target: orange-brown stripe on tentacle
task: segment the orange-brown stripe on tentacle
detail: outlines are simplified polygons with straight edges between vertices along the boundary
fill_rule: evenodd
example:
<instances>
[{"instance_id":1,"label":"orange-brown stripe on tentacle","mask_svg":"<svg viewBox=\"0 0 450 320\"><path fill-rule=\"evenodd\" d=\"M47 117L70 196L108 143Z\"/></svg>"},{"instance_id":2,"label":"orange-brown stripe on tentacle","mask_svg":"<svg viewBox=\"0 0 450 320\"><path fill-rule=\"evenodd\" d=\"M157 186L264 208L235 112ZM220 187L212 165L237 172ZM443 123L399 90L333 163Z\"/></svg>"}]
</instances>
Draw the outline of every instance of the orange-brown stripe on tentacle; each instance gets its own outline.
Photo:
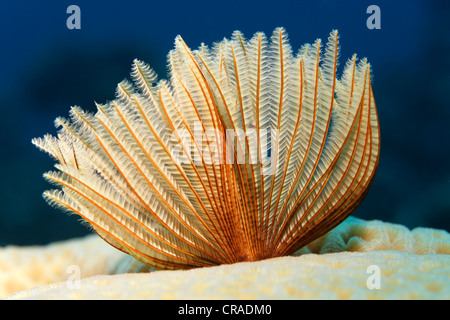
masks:
<instances>
[{"instance_id":1,"label":"orange-brown stripe on tentacle","mask_svg":"<svg viewBox=\"0 0 450 320\"><path fill-rule=\"evenodd\" d=\"M305 199L314 191L320 181L322 181L325 176L326 178L313 200L305 210L304 214L300 218L287 236L288 241L284 243L283 249L280 248L279 254L284 255L285 253L300 236L304 232L302 228L298 229L299 224L301 223L303 219L308 213L310 209L316 202L331 176L339 156L337 156L324 175L319 180L310 190L304 198ZM339 188L349 171L356 153L357 147L359 142L359 138L362 122L362 108L359 108L359 123L357 128L355 141L351 156L343 175L328 198L317 211L314 216L309 219L310 221L314 221L315 217L321 213L323 208L325 207ZM366 134L364 149L361 162L349 188L348 188L347 192L350 190L352 185L359 173L361 169L365 155L365 152L367 145L368 134ZM311 230L312 226L317 226L321 220L331 217L331 211L312 224L307 230ZM301 204L300 203L292 208L293 211L297 211ZM344 143L339 153L340 154L345 143ZM344 193L343 198L346 197ZM362 100L361 104L363 104ZM346 140L348 139L349 135Z\"/></svg>"},{"instance_id":2,"label":"orange-brown stripe on tentacle","mask_svg":"<svg viewBox=\"0 0 450 320\"><path fill-rule=\"evenodd\" d=\"M160 101L165 115L169 123L185 153L190 162L191 166L195 172L200 182L205 190L206 195L211 204L211 208L216 216L218 215L217 208L217 203L215 198L213 199L216 205L216 206L212 205L212 201L206 186L205 185L202 178L191 157L176 129L170 117L167 112L160 91L159 93L160 97ZM214 229L215 229L215 233L208 227L208 231L211 235L217 242L217 243L225 253L226 251L229 258L233 256L233 252L228 243L223 239L222 235L208 211L206 211L206 214ZM209 185L211 192L213 192L210 179L209 178L209 174L206 174ZM186 128L190 133L192 138L194 136L188 127ZM220 242L218 238L217 240L216 234L220 236ZM202 160L204 167L205 165L204 160L202 155ZM194 141L195 144L195 138Z\"/></svg>"},{"instance_id":3,"label":"orange-brown stripe on tentacle","mask_svg":"<svg viewBox=\"0 0 450 320\"><path fill-rule=\"evenodd\" d=\"M338 152L328 168L323 175L315 184L309 191L306 196L302 197L306 189L301 193L292 207L290 211L289 218L293 214L300 205L299 203L301 199L306 199L307 197L324 178L325 176L329 174L334 167L343 149L347 142L350 137L350 132L344 140ZM278 243L283 233L286 228L289 221L290 220L286 219L285 220L282 227L278 230L277 237L274 243ZM359 106L352 123L350 127L351 128L354 126L358 115L361 113L360 120L361 123L362 109L364 104L364 100L361 100ZM365 88L363 91L363 98L364 96L364 92ZM306 215L307 211L306 209L305 213ZM299 222L302 220L300 218ZM354 141L357 143L357 140ZM359 126L361 125L359 122ZM358 134L359 136L359 129ZM293 229L292 228L291 233Z\"/></svg>"},{"instance_id":4,"label":"orange-brown stripe on tentacle","mask_svg":"<svg viewBox=\"0 0 450 320\"><path fill-rule=\"evenodd\" d=\"M182 237L175 232L163 221L156 214L137 193L133 188L131 183L128 180L125 175L120 169L118 165L114 160L110 153L107 150L95 128L86 120L80 115L79 115L84 122L92 129L98 143L112 163L124 180L124 181L140 202L164 227L172 232L176 237L180 238L180 240L185 241ZM222 256L223 260L218 257L218 260L226 261L226 258L221 254L223 253L218 252L216 248L205 242L208 245L221 256ZM107 131L109 131L110 136L114 137L107 126L99 119L100 122ZM201 236L200 239L204 239ZM209 226L204 226L207 228Z\"/></svg>"},{"instance_id":5,"label":"orange-brown stripe on tentacle","mask_svg":"<svg viewBox=\"0 0 450 320\"><path fill-rule=\"evenodd\" d=\"M339 224L348 217L349 214L354 211L363 199L369 188L375 176L377 164L379 160L377 155L379 155L379 143L376 155L375 163L373 167L374 169L366 180L367 175L371 167L370 164L373 159L372 153L373 149L372 144L372 125L368 127L369 133L369 151L368 162L363 175L359 180L359 181L353 192L359 190L358 192L344 201L341 201L340 203L333 211L330 215L330 219L327 219L323 224L324 226L318 229L330 230ZM311 228L311 232L307 236L308 238L312 237L315 238L322 235L317 228ZM372 110L371 104L371 100L369 100L369 110ZM379 127L377 124L376 128L379 138ZM372 90L370 87L370 95L373 99ZM375 114L376 116L376 108L374 104ZM313 232L315 235L310 236ZM369 120L370 118L370 112L369 114ZM291 254L292 250L290 250Z\"/></svg>"},{"instance_id":6,"label":"orange-brown stripe on tentacle","mask_svg":"<svg viewBox=\"0 0 450 320\"><path fill-rule=\"evenodd\" d=\"M332 79L332 93L328 118L325 128L329 128L334 102L334 95L336 83L337 59L338 52L337 48L338 44L338 38L336 35L334 46L335 50L334 61L334 65ZM316 65L316 79L315 86L314 105L314 109L316 113L318 101L317 103L318 96L319 72L320 48L320 42L318 45ZM305 187L309 184L320 161L321 156L325 143L327 135L327 132L325 132L322 140L320 149L315 163L313 169L312 169L305 185ZM289 198L302 170L299 170L299 173L298 173L294 183L291 187L288 197ZM287 216L285 220L284 227L281 228L284 229L287 221L290 221L294 211L291 210ZM301 191L301 192L297 199L297 203L300 198L306 198L302 196L306 192L306 188ZM288 201L286 201L284 206L280 213L280 217L287 207ZM305 159L303 162L302 167L305 162L307 157L305 155ZM311 142L312 135L311 133L310 144ZM296 204L291 208L295 208ZM309 151L310 146L309 144L308 149ZM280 235L283 232L279 232ZM315 113L314 116L315 119Z\"/></svg>"},{"instance_id":7,"label":"orange-brown stripe on tentacle","mask_svg":"<svg viewBox=\"0 0 450 320\"><path fill-rule=\"evenodd\" d=\"M354 190L359 190L358 193L351 198L347 199L348 203L344 208L345 202L341 203L341 205L335 209L338 213L335 215L339 217L340 221L336 222L336 224L332 218L329 222L327 221L332 227L335 226L341 222L346 218L345 212L352 212L359 204L363 199L365 195L368 191L370 186L374 179L379 158L378 156L380 147L379 143L376 151L373 156L371 151L375 151L373 148L373 134L372 130L375 129L377 132L377 136L379 139L379 128L375 102L373 100L373 105L372 107L373 94L372 89L370 83L370 72L369 75L369 110L374 113L374 116L376 120L376 125L374 126L371 124L369 127L369 135L370 133L369 144L370 146L369 151L368 164L366 168L363 177L359 181L357 186ZM373 168L370 176L366 179L368 172L370 168ZM374 159L375 162L372 167L370 165ZM370 123L372 120L370 112L369 115Z\"/></svg>"},{"instance_id":8,"label":"orange-brown stripe on tentacle","mask_svg":"<svg viewBox=\"0 0 450 320\"><path fill-rule=\"evenodd\" d=\"M256 191L256 185L253 166L249 165L251 173L250 174L250 178L247 170L245 170L247 178L247 182L251 180L250 190L254 191L250 193L250 201L251 209L244 224L247 228L245 232L246 236L250 238L248 240L249 244L253 244L257 243L254 238L255 234L252 230L257 230L256 216L257 212L257 205L255 204L257 192ZM240 107L243 129L244 133L248 131L247 130L244 113L243 112L244 106L241 89L240 80L233 43L230 43L233 60L234 67L235 71L236 85L238 91L238 95ZM251 252L251 257L255 257L257 254L253 245L248 247ZM243 134L245 137L245 146L247 151L250 151L248 139L247 134ZM251 152L245 152L245 154L248 154L249 160L249 164L253 163L251 157ZM244 166L246 168L249 166L245 163ZM254 225L251 228L250 224Z\"/></svg>"},{"instance_id":9,"label":"orange-brown stripe on tentacle","mask_svg":"<svg viewBox=\"0 0 450 320\"><path fill-rule=\"evenodd\" d=\"M141 143L135 134L127 121L117 105L116 102L112 102L119 116L136 142L149 160L153 165L161 176L168 184L172 189L186 205L195 216L199 219L201 219L198 213L192 205L180 192L176 186L174 186L172 182L160 168L156 163L149 153L147 152L145 147ZM199 238L203 237L193 230L189 227L191 232L193 232ZM180 219L184 221L179 215L175 215ZM211 248L215 250L210 244L208 244ZM185 226L189 226L187 224L183 223ZM113 137L118 143L118 140Z\"/></svg>"},{"instance_id":10,"label":"orange-brown stripe on tentacle","mask_svg":"<svg viewBox=\"0 0 450 320\"><path fill-rule=\"evenodd\" d=\"M200 235L194 230L180 217L176 211L165 199L156 189L153 185L148 179L136 163L128 153L117 138L113 134L109 129L105 123L100 119L99 120L111 136L121 148L124 153L128 157L144 179L145 179L150 188L157 194L160 199L165 205L178 219L187 229L196 234L199 239L204 239L204 237ZM182 236L179 235L170 228L146 203L137 193L132 187L131 183L129 182L124 173L120 170L118 165L113 159L113 158L108 152L102 142L100 138L98 138L99 143L107 154L110 159L114 164L126 182L130 187L134 194L138 197L141 202L163 226L172 231L171 232L182 241L185 241ZM220 255L223 255L207 242L205 243L212 248ZM204 224L205 228L209 227L205 224ZM225 260L227 258L223 257Z\"/></svg>"},{"instance_id":11,"label":"orange-brown stripe on tentacle","mask_svg":"<svg viewBox=\"0 0 450 320\"><path fill-rule=\"evenodd\" d=\"M312 121L311 130L309 133L309 139L305 154L300 167L286 197L286 199L282 208L278 215L278 219L276 223L276 226L272 235L272 239L276 232L279 228L282 221L282 217L284 222L281 228L283 229L286 222L291 217L284 218L284 213L288 204L288 200L291 196L292 192L294 192L297 183L302 173L310 152L312 144L313 134L315 130L316 125L317 105L318 82L319 78L319 72L320 50L320 40L318 40L317 50L316 57L316 68L315 89L314 104L313 117ZM313 170L309 179L311 179L312 175L314 171ZM271 239L270 243L275 243ZM308 183L304 184L307 185Z\"/></svg>"},{"instance_id":12,"label":"orange-brown stripe on tentacle","mask_svg":"<svg viewBox=\"0 0 450 320\"><path fill-rule=\"evenodd\" d=\"M351 160L348 164L344 174L339 182L334 189L332 193L322 206L310 220L315 222L304 231L303 228L297 230L295 235L287 237L294 242L300 242L300 234L303 234L302 238L309 238L316 237L314 234L319 234L317 237L331 229L326 225L334 222L340 214L336 213L337 209L350 200L352 196L347 196L348 193L355 193L359 186L363 181L368 171L371 158L372 144L371 123L370 114L371 110L370 102L367 109L367 132L365 138L363 153L362 152L361 161L349 187L341 198L333 207L329 209L327 214L315 221L314 220L315 218L331 199L346 176L352 163L356 150L361 130L361 125L365 103L365 89L364 89L360 106L356 117L360 112L359 124L354 148L351 156ZM295 251L298 245L290 244L291 250L286 249L283 253ZM364 164L367 165L364 170L363 177L357 181L358 176ZM340 211L345 217L353 211L351 210ZM361 193L364 192L364 188L356 196L355 201L359 198ZM369 157L366 156L366 151L369 144ZM298 223L297 224L292 230L292 231L296 230ZM367 73L366 71L365 82L367 81ZM321 224L321 220L325 220L325 223ZM305 210L306 215L309 209ZM354 189L355 182L357 182L356 186ZM286 247L290 246L287 242ZM364 83L364 88L367 87Z\"/></svg>"},{"instance_id":13,"label":"orange-brown stripe on tentacle","mask_svg":"<svg viewBox=\"0 0 450 320\"><path fill-rule=\"evenodd\" d=\"M188 66L191 72L194 76L200 88L205 101L215 129L219 129L222 135L222 138L225 137L224 126L220 121L221 118L212 96L212 93L202 72L201 73L200 67L197 62L193 57L191 52L185 48L191 60L199 73L201 77L198 77L189 63ZM233 225L237 225L235 219L233 212L226 209L225 206L225 198L224 185L222 185L218 182L214 164L213 165L214 175L219 197L219 202L221 200L222 210L217 218L221 223L222 230L228 234L228 240L231 244L236 236ZM222 140L218 138L216 130L214 130L215 140L216 138L217 149L220 149L220 144L222 141L224 148L225 146ZM195 107L195 104L187 88L182 84L192 103ZM224 173L224 165L219 165L222 176ZM202 121L202 127L209 142L206 130ZM198 112L197 107L195 110L200 121L202 120ZM212 155L209 143L208 145L209 150ZM222 160L225 153L222 153ZM204 85L206 88L207 92L205 92ZM220 197L221 193L224 197Z\"/></svg>"},{"instance_id":14,"label":"orange-brown stripe on tentacle","mask_svg":"<svg viewBox=\"0 0 450 320\"><path fill-rule=\"evenodd\" d=\"M224 193L219 191L223 188L221 188L217 178L216 166L212 163L213 174L216 190L217 192L212 191L214 197L217 193L219 195L218 199L220 206L218 207L219 213L216 217L218 221L220 229L224 232L224 236L228 239L226 242L230 243L232 237L230 233L230 229L224 221L226 214L226 210L224 201L220 194ZM175 74L175 78L180 84L187 95L192 106L195 111L198 120L201 124L203 133L206 137L207 141L209 141L209 137L205 126L202 120L197 107L191 94L179 77ZM211 147L209 143L206 144L212 158L212 152ZM218 140L216 132L215 134L217 140ZM193 72L192 68L191 70L192 74ZM232 250L229 252L233 252Z\"/></svg>"},{"instance_id":15,"label":"orange-brown stripe on tentacle","mask_svg":"<svg viewBox=\"0 0 450 320\"><path fill-rule=\"evenodd\" d=\"M283 106L284 88L284 57L282 37L282 30L279 34L280 58L280 89L279 106L278 113L277 132L281 132L281 118ZM266 216L265 226L264 230L266 231L265 238L268 236L270 215L272 202L272 197L274 186L276 174L274 173L271 180L271 185L268 197L268 204ZM276 136L275 148L272 148L272 150L278 150L279 142L279 133ZM274 159L273 167L277 169L278 161L278 155ZM273 219L275 221L275 212ZM273 221L272 226L274 225L274 221Z\"/></svg>"},{"instance_id":16,"label":"orange-brown stripe on tentacle","mask_svg":"<svg viewBox=\"0 0 450 320\"><path fill-rule=\"evenodd\" d=\"M240 163L233 166L236 169L239 180L235 181L241 186L239 193L244 197L242 202L244 210L240 210L239 213L240 221L238 221L236 225L240 225L246 221L243 215L244 214L250 215L250 208L248 207L249 203L248 199L250 198L249 194L249 188L246 187L247 183L245 181L243 171L244 171L246 177L248 177L247 167L245 164L242 171ZM200 55L198 55L204 66L214 83L220 95L220 97L223 103L229 119L233 130L237 133L235 125L231 116L230 110L220 85L218 84L216 79L207 65ZM237 140L237 144L242 155L243 153L242 146L238 138ZM235 149L233 148L234 155L234 159L237 159L237 154ZM222 123L225 121L220 117ZM184 42L183 43L185 47L187 47ZM241 199L239 196L236 198ZM249 228L243 229L245 230ZM222 126L226 127L225 125Z\"/></svg>"},{"instance_id":17,"label":"orange-brown stripe on tentacle","mask_svg":"<svg viewBox=\"0 0 450 320\"><path fill-rule=\"evenodd\" d=\"M135 103L145 120L147 125L155 138L156 138L159 144L163 149L168 156L171 157L171 154L167 147L156 132L151 124L140 103L137 99L134 99ZM193 186L183 169L182 169L178 163L174 162L174 164L190 189L191 190L201 206L204 212L207 213L208 211L200 196L197 191ZM204 185L205 194L208 196L208 193ZM204 220L200 217L197 217L202 221ZM199 178L200 183L204 182ZM212 208L213 208L211 201L209 201Z\"/></svg>"},{"instance_id":18,"label":"orange-brown stripe on tentacle","mask_svg":"<svg viewBox=\"0 0 450 320\"><path fill-rule=\"evenodd\" d=\"M130 252L134 252L136 256L145 257L151 261L156 262L160 266L168 267L173 268L189 268L192 266L187 266L180 263L180 264L172 262L165 260L161 260L156 258L152 256L149 256L137 250L133 247L129 245L112 234L81 213L80 211L54 197L49 194L45 195L50 198L56 202L60 205L65 207L71 211L74 212L93 225L94 229L100 230L104 233L111 237L116 241L120 243L124 247L130 250ZM150 244L149 246L162 254L166 255L165 253L156 248L153 248ZM174 256L173 258L182 261L179 257ZM197 263L192 265L193 267L197 266ZM123 249L115 247L120 250L123 251ZM99 236L103 237L99 233ZM106 238L105 241L108 242Z\"/></svg>"},{"instance_id":19,"label":"orange-brown stripe on tentacle","mask_svg":"<svg viewBox=\"0 0 450 320\"><path fill-rule=\"evenodd\" d=\"M290 160L291 153L297 132L300 126L301 117L303 104L303 63L301 59L299 59L300 80L299 108L297 120L293 135L293 138L290 145L286 162L285 168L284 170L280 189L275 206L274 212L276 213L278 209L279 203L281 197L286 176ZM275 223L273 223L269 233L270 237L274 236L273 235ZM278 222L277 226L280 224Z\"/></svg>"},{"instance_id":20,"label":"orange-brown stripe on tentacle","mask_svg":"<svg viewBox=\"0 0 450 320\"><path fill-rule=\"evenodd\" d=\"M124 207L117 204L93 189L83 182L72 175L66 174L72 179L76 181L83 186L88 189L96 195L120 210L128 217L143 228L157 239L176 250L181 252L186 255L199 258L198 255L189 252L181 249L153 231L135 217L128 211ZM153 248L149 243L140 237L134 232L128 228L122 223L112 216L108 211L104 210L102 206L92 199L86 196L77 188L75 186L69 185L62 180L55 177L46 175L47 178L71 190L85 199L102 211L106 215L120 225L121 225L124 230L128 230L128 233ZM183 242L187 245L213 258L212 260L203 258L200 259L205 260L213 264L217 263L217 257L197 246L193 243L185 240Z\"/></svg>"},{"instance_id":21,"label":"orange-brown stripe on tentacle","mask_svg":"<svg viewBox=\"0 0 450 320\"><path fill-rule=\"evenodd\" d=\"M165 91L167 96L171 101L172 105L174 108L179 118L183 122L184 126L189 133L191 138L194 143L195 147L200 155L203 167L208 184L211 195L215 205L213 208L215 208L214 212L220 211L220 209L214 190L211 179L210 174L201 150L199 145L193 133L181 112L176 104L173 100L170 94L165 86L163 86L163 90ZM159 92L161 104L163 105L164 112L171 125L171 126L178 138L181 145L182 145L187 157L192 161L191 155L186 150L181 138L179 137L178 132L173 124L172 120L167 112L161 95L162 91L160 90ZM207 193L209 192L205 190ZM216 229L216 231L220 231Z\"/></svg>"},{"instance_id":22,"label":"orange-brown stripe on tentacle","mask_svg":"<svg viewBox=\"0 0 450 320\"><path fill-rule=\"evenodd\" d=\"M190 92L186 87L177 74L175 74L177 80L180 84L187 95L199 122L201 123L202 127L203 133L206 137L206 141L210 141L206 128L203 121L201 117L197 106ZM205 94L203 87L199 80L197 76L194 72L188 63L188 66L196 80L201 90L207 104L209 112L211 116L211 120L213 121L214 129L214 133L216 140L216 145L219 140L217 136L216 129L218 129L214 120L209 103L208 98ZM212 167L213 171L213 175L216 188L217 191L221 190L220 184L218 183L217 176L216 168L213 163ZM221 213L225 209L223 208L224 204L221 198L219 196L219 200L221 208ZM208 142L207 145L211 158L212 156L211 145Z\"/></svg>"}]
</instances>

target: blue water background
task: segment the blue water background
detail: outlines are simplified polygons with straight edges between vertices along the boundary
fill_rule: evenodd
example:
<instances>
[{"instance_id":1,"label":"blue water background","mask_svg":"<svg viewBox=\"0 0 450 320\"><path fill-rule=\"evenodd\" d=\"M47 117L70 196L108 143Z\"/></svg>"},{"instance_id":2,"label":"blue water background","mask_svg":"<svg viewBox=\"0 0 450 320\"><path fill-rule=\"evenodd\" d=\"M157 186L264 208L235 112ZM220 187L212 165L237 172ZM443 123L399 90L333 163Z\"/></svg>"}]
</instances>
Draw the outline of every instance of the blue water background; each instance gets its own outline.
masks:
<instances>
[{"instance_id":1,"label":"blue water background","mask_svg":"<svg viewBox=\"0 0 450 320\"><path fill-rule=\"evenodd\" d=\"M377 219L402 224L410 228L421 226L450 230L450 35L450 1L401 0L377 1L356 0L352 1L292 1L282 0L260 1L134 1L17 1L2 2L0 9L0 244L41 244L86 234L89 230L80 224L76 215L70 216L47 205L41 197L42 192L50 187L42 178L42 173L51 169L54 161L31 145L31 138L54 132L53 121L58 116L67 116L70 105L78 105L87 110L95 110L94 101L101 103L114 98L116 84L129 76L132 59L138 58L148 62L163 79L166 74L166 55L172 47L175 36L181 34L192 49L203 43L210 44L230 35L235 30L239 30L249 37L258 30L270 35L275 27L285 26L295 51L302 44L320 38L325 40L332 29L339 29L342 49L340 71L348 58L354 53L369 60L373 67L373 88L378 108L382 139L380 163L376 178L366 198L353 215L365 219ZM81 10L81 30L69 30L66 26L67 6L77 4ZM373 3L381 8L381 30L368 30L366 8Z\"/></svg>"}]
</instances>

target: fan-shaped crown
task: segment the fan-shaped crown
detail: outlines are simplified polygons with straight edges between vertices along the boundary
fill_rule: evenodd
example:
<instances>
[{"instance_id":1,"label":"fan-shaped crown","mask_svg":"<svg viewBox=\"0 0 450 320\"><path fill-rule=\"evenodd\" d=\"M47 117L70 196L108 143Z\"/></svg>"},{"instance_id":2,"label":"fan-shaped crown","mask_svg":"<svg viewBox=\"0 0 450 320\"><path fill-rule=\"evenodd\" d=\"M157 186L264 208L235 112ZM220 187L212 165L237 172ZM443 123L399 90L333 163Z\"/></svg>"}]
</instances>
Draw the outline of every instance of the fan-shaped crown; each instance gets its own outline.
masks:
<instances>
[{"instance_id":1,"label":"fan-shaped crown","mask_svg":"<svg viewBox=\"0 0 450 320\"><path fill-rule=\"evenodd\" d=\"M239 31L211 48L204 45L192 52L179 36L175 41L175 47L168 56L171 77L157 82L155 73L143 62L135 59L132 69L133 84L125 80L118 85L116 99L104 105L99 105L97 114L86 113L76 106L70 110L71 120L58 118L55 125L60 128L57 138L47 135L32 142L58 160L56 171L46 173L44 177L61 188L45 192L44 197L52 204L78 214L91 224L94 230L110 244L147 264L163 268L186 268L261 259L290 254L326 232L344 220L362 200L375 174L379 153L379 129L376 109L371 86L370 66L365 59L358 62L355 55L347 62L340 80L336 75L339 51L337 30L331 33L323 50L321 40L303 46L297 53L293 52L284 28L277 28L270 39L258 32L248 41Z\"/></svg>"}]
</instances>

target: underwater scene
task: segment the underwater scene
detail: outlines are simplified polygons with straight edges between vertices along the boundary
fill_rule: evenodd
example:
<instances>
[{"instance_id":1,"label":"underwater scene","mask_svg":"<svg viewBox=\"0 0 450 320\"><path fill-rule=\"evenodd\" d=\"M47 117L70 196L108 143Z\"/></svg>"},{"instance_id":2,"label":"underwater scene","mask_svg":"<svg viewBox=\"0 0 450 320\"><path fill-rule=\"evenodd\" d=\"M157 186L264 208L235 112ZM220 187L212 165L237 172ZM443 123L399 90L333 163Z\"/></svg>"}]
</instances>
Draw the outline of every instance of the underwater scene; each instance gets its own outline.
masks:
<instances>
[{"instance_id":1,"label":"underwater scene","mask_svg":"<svg viewBox=\"0 0 450 320\"><path fill-rule=\"evenodd\" d=\"M103 245L125 252L138 261L114 260L114 273L205 267L303 254L336 252L326 245L327 232L340 234L346 243L339 251L370 251L370 245L354 243L348 240L366 228L375 230L386 222L387 239L403 232L412 240L409 252L438 255L439 273L425 286L431 295L422 296L409 287L396 296L373 291L366 293L308 296L286 295L286 285L279 295L217 295L218 299L289 298L385 298L404 299L427 298L450 299L450 235L450 103L450 2L442 0L378 0L304 1L298 0L218 1L24 1L20 0L0 5L0 146L0 200L0 262L3 248L45 245L98 233L105 242L93 245L92 256ZM212 124L218 131L236 127L262 128L262 122L278 128L277 135L264 134L253 145L248 136L235 142L249 152L243 162L255 155L273 161L275 145L284 157L275 160L285 173L262 175L267 163L217 166L194 161L186 150L184 161L169 160L170 131L197 129ZM429 262L409 256L401 259L405 266ZM433 244L419 244L424 234L433 234ZM58 298L57 292L39 293L34 298ZM391 256L385 251L373 261L388 261ZM0 291L0 298L27 288L18 287L15 291ZM300 268L288 259L286 268ZM187 306L177 314L192 314ZM193 118L199 120L195 127L188 124ZM372 236L360 235L368 244ZM137 298L131 293L117 298ZM151 249L139 242L141 235ZM86 293L85 298L95 298L95 293ZM313 261L320 267L322 256ZM219 149L227 147L213 140ZM204 95L204 109L199 106Z\"/></svg>"}]
</instances>

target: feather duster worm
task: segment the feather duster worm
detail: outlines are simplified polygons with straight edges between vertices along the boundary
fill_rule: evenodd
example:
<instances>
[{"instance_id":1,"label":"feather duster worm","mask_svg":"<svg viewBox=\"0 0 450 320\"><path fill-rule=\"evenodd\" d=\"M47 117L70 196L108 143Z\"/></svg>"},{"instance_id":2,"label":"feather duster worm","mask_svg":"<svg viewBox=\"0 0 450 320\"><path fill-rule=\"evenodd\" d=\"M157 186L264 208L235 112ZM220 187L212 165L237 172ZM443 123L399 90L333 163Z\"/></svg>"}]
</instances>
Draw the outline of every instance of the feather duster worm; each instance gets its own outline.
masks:
<instances>
[{"instance_id":1,"label":"feather duster worm","mask_svg":"<svg viewBox=\"0 0 450 320\"><path fill-rule=\"evenodd\" d=\"M356 54L346 63L340 81L336 75L339 52L337 31L332 31L323 49L321 40L305 45L295 55L283 28L277 28L270 39L258 32L249 41L239 32L209 48L203 44L197 51L191 51L180 36L175 39L175 48L168 54L169 80L159 80L149 66L136 59L132 67L132 82L124 81L118 85L116 99L98 107L96 114L89 114L76 107L71 108L70 119L58 118L55 125L60 128L57 138L49 135L33 140L34 144L57 160L56 171L45 173L45 178L57 185L58 189L44 192L44 197L49 203L80 215L108 243L149 265L166 269L188 268L257 260L291 254L339 224L359 205L374 177L379 157L379 129L376 108L372 91L370 66L365 59L357 61Z\"/></svg>"}]
</instances>

